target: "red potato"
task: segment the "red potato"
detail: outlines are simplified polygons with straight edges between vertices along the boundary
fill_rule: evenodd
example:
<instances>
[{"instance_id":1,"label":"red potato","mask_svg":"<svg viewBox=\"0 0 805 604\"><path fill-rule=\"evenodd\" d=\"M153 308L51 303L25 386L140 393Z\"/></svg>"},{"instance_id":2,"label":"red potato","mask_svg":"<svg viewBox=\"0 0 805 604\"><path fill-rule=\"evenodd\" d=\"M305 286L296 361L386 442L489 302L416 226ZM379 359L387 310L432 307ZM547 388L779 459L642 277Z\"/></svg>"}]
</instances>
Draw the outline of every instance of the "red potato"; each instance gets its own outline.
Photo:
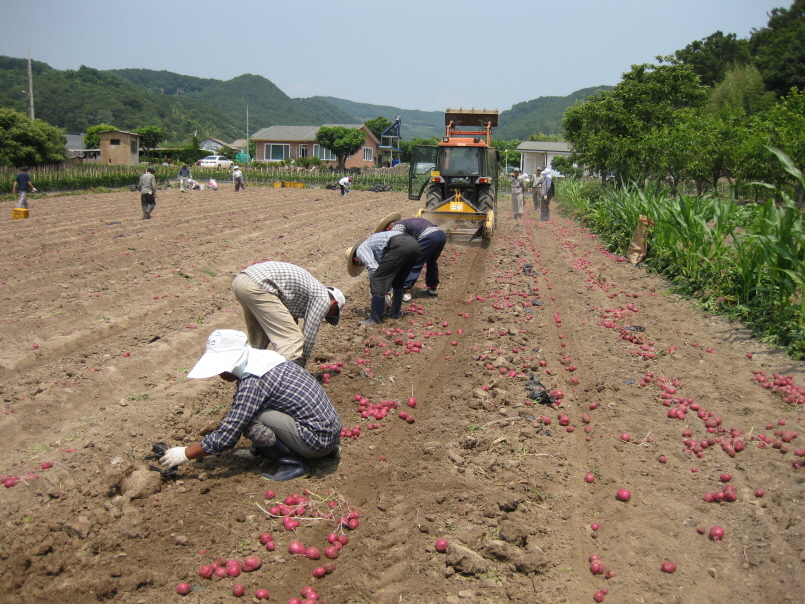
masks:
<instances>
[{"instance_id":1,"label":"red potato","mask_svg":"<svg viewBox=\"0 0 805 604\"><path fill-rule=\"evenodd\" d=\"M437 552L443 553L447 551L449 544L446 539L437 539L434 546Z\"/></svg>"}]
</instances>

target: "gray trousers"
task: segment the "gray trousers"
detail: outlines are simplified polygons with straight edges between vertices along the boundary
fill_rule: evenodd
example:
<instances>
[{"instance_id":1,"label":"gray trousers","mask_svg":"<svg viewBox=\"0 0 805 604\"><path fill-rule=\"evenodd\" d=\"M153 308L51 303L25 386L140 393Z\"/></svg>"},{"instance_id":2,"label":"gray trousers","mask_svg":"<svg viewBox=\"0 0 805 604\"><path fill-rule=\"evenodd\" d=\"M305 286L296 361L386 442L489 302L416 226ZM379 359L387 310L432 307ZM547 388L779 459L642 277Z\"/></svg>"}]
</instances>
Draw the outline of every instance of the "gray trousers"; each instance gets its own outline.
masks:
<instances>
[{"instance_id":1,"label":"gray trousers","mask_svg":"<svg viewBox=\"0 0 805 604\"><path fill-rule=\"evenodd\" d=\"M331 451L315 451L308 446L300 436L294 418L277 410L266 410L259 414L252 420L244 431L244 436L250 439L256 447L269 447L274 446L277 440L304 458L318 458L327 455Z\"/></svg>"}]
</instances>

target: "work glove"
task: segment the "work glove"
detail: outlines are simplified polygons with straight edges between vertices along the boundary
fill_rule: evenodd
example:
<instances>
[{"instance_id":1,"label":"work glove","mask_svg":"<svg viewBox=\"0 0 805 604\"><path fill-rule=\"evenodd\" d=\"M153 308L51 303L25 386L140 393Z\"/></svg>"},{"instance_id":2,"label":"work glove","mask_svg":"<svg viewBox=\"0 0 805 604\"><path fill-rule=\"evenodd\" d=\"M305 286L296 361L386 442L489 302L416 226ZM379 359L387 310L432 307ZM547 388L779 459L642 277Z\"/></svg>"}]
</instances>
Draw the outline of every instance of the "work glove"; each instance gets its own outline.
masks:
<instances>
[{"instance_id":1,"label":"work glove","mask_svg":"<svg viewBox=\"0 0 805 604\"><path fill-rule=\"evenodd\" d=\"M185 447L174 447L167 450L164 456L159 459L160 464L168 470L188 462L189 460L185 453Z\"/></svg>"}]
</instances>

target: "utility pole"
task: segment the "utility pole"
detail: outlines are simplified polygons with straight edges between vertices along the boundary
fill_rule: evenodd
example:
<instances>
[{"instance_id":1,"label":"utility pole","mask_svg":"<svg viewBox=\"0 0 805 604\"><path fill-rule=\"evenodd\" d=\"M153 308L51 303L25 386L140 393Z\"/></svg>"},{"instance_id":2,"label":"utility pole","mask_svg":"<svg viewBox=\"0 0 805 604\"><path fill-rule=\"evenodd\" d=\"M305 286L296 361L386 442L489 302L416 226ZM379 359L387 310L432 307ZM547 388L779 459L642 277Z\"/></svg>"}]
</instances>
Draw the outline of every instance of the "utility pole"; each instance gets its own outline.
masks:
<instances>
[{"instance_id":1,"label":"utility pole","mask_svg":"<svg viewBox=\"0 0 805 604\"><path fill-rule=\"evenodd\" d=\"M27 65L28 73L29 99L29 117L32 122L35 119L34 114L33 88L32 83L32 74L31 61L30 50L28 50L28 67Z\"/></svg>"}]
</instances>

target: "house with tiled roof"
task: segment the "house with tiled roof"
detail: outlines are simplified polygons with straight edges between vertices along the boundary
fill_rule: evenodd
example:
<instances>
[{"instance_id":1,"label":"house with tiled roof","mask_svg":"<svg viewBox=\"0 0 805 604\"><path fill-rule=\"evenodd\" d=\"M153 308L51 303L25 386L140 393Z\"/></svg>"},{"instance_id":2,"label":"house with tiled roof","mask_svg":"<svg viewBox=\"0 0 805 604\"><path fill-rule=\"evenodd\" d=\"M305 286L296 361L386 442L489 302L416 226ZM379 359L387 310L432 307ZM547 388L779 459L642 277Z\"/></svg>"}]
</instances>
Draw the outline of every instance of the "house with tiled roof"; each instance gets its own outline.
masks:
<instances>
[{"instance_id":1,"label":"house with tiled roof","mask_svg":"<svg viewBox=\"0 0 805 604\"><path fill-rule=\"evenodd\" d=\"M321 127L331 127L340 126L346 128L362 130L365 134L365 141L361 150L354 154L347 157L345 164L346 168L374 167L378 160L378 150L379 140L364 124L326 124L322 126L273 126L262 129L250 137L256 144L256 161L267 162L279 162L290 159L309 157L317 157L326 165L336 165L336 155L330 150L316 143L316 135Z\"/></svg>"}]
</instances>

